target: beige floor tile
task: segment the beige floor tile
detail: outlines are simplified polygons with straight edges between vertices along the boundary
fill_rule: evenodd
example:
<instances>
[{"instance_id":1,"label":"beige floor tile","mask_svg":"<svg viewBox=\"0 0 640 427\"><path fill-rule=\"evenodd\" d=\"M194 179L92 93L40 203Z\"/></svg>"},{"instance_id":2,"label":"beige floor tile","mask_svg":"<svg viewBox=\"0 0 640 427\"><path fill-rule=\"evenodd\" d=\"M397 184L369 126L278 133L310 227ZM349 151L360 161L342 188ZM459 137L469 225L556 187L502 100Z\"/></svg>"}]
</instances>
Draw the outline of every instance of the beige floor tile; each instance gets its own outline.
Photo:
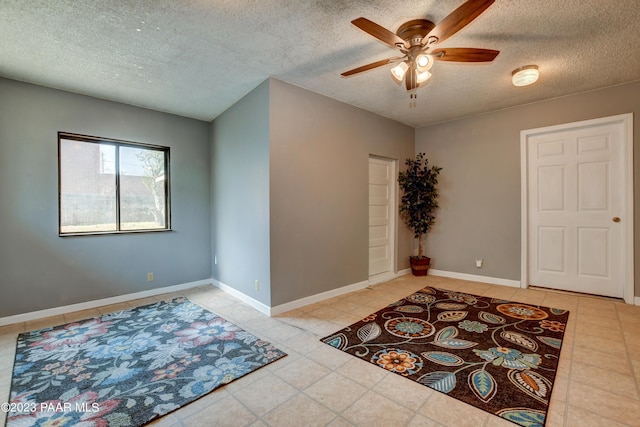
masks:
<instances>
[{"instance_id":1,"label":"beige floor tile","mask_svg":"<svg viewBox=\"0 0 640 427\"><path fill-rule=\"evenodd\" d=\"M332 321L314 318L308 321L303 327L303 328L312 333L316 335L320 338L325 337L333 333L342 329L348 325L340 324L336 323Z\"/></svg>"},{"instance_id":2,"label":"beige floor tile","mask_svg":"<svg viewBox=\"0 0 640 427\"><path fill-rule=\"evenodd\" d=\"M631 344L632 345L636 344L640 344L640 333L638 333L640 329L633 331L627 330L623 332L623 334L624 340L627 345Z\"/></svg>"},{"instance_id":3,"label":"beige floor tile","mask_svg":"<svg viewBox=\"0 0 640 427\"><path fill-rule=\"evenodd\" d=\"M615 340L592 336L587 335L577 334L574 341L574 355L580 346L581 347L591 350L595 350L607 353L613 355L619 355L626 358L627 349L624 343L620 340Z\"/></svg>"},{"instance_id":4,"label":"beige floor tile","mask_svg":"<svg viewBox=\"0 0 640 427\"><path fill-rule=\"evenodd\" d=\"M564 376L557 374L554 381L552 391L551 397L553 401L562 402L566 402L568 397L567 396L569 388L569 379L568 375Z\"/></svg>"},{"instance_id":5,"label":"beige floor tile","mask_svg":"<svg viewBox=\"0 0 640 427\"><path fill-rule=\"evenodd\" d=\"M306 395L323 404L336 413L340 413L352 404L366 392L366 388L350 379L334 372L329 374L319 381L307 388L304 392Z\"/></svg>"},{"instance_id":6,"label":"beige floor tile","mask_svg":"<svg viewBox=\"0 0 640 427\"><path fill-rule=\"evenodd\" d=\"M11 365L4 368L0 369L0 383L3 384L10 384L12 378L13 370L12 365Z\"/></svg>"},{"instance_id":7,"label":"beige floor tile","mask_svg":"<svg viewBox=\"0 0 640 427\"><path fill-rule=\"evenodd\" d=\"M103 306L97 308L98 311L103 315L116 312L127 310L131 308L127 303L123 302L124 303L120 303Z\"/></svg>"},{"instance_id":8,"label":"beige floor tile","mask_svg":"<svg viewBox=\"0 0 640 427\"><path fill-rule=\"evenodd\" d=\"M336 371L341 374L353 380L367 388L370 388L389 375L389 372L374 365L366 361L356 357L352 357L348 362L338 368Z\"/></svg>"},{"instance_id":9,"label":"beige floor tile","mask_svg":"<svg viewBox=\"0 0 640 427\"><path fill-rule=\"evenodd\" d=\"M619 394L631 399L639 399L635 382L631 376L622 374L617 372L602 368L577 362L573 362L571 370L571 383L577 382L591 386L591 387L607 391L612 393Z\"/></svg>"},{"instance_id":10,"label":"beige floor tile","mask_svg":"<svg viewBox=\"0 0 640 427\"><path fill-rule=\"evenodd\" d=\"M634 374L637 382L640 381L640 356L639 354L638 359L631 359L631 362L633 369Z\"/></svg>"},{"instance_id":11,"label":"beige floor tile","mask_svg":"<svg viewBox=\"0 0 640 427\"><path fill-rule=\"evenodd\" d=\"M415 414L413 418L407 423L406 427L442 427L443 425L420 414ZM513 427L513 423L512 425L511 427Z\"/></svg>"},{"instance_id":12,"label":"beige floor tile","mask_svg":"<svg viewBox=\"0 0 640 427\"><path fill-rule=\"evenodd\" d=\"M638 330L640 327L640 310L637 314L635 313L631 313L618 310L618 318L623 329L632 330ZM640 309L640 305L639 307L636 308Z\"/></svg>"},{"instance_id":13,"label":"beige floor tile","mask_svg":"<svg viewBox=\"0 0 640 427\"><path fill-rule=\"evenodd\" d=\"M419 410L419 413L429 418L448 426L469 427L474 427L483 425L489 417L488 413L438 392L435 392Z\"/></svg>"},{"instance_id":14,"label":"beige floor tile","mask_svg":"<svg viewBox=\"0 0 640 427\"><path fill-rule=\"evenodd\" d=\"M351 360L352 356L323 343L323 345L314 351L307 354L306 357L307 357L327 367L332 370L336 369Z\"/></svg>"},{"instance_id":15,"label":"beige floor tile","mask_svg":"<svg viewBox=\"0 0 640 427\"><path fill-rule=\"evenodd\" d=\"M621 325L619 320L617 316L604 316L596 314L591 315L583 314L582 312L578 312L576 318L576 325L586 325L603 327L610 328L616 330L621 330Z\"/></svg>"},{"instance_id":16,"label":"beige floor tile","mask_svg":"<svg viewBox=\"0 0 640 427\"><path fill-rule=\"evenodd\" d=\"M545 422L546 422L545 427L560 427L564 425L566 406L565 402L559 402L552 398L548 410Z\"/></svg>"},{"instance_id":17,"label":"beige floor tile","mask_svg":"<svg viewBox=\"0 0 640 427\"><path fill-rule=\"evenodd\" d=\"M395 402L380 395L374 392L369 391L356 402L348 407L342 414L343 417L353 424L360 426L379 426L383 427L395 425L404 425L412 418L413 414L404 407L399 405Z\"/></svg>"},{"instance_id":18,"label":"beige floor tile","mask_svg":"<svg viewBox=\"0 0 640 427\"><path fill-rule=\"evenodd\" d=\"M329 369L309 359L301 357L291 363L274 371L274 374L286 381L286 382L300 390L303 390L323 378L331 372Z\"/></svg>"},{"instance_id":19,"label":"beige floor tile","mask_svg":"<svg viewBox=\"0 0 640 427\"><path fill-rule=\"evenodd\" d=\"M392 400L397 403L408 408L412 411L416 411L436 392L429 388L414 381L393 373L390 373L374 386L372 390L381 395Z\"/></svg>"},{"instance_id":20,"label":"beige floor tile","mask_svg":"<svg viewBox=\"0 0 640 427\"><path fill-rule=\"evenodd\" d=\"M542 303L546 295L544 292L532 289L517 289L512 298L513 301L540 306Z\"/></svg>"},{"instance_id":21,"label":"beige floor tile","mask_svg":"<svg viewBox=\"0 0 640 427\"><path fill-rule=\"evenodd\" d=\"M179 419L183 420L201 411L216 402L227 398L231 396L224 386L223 386L181 408L173 414Z\"/></svg>"},{"instance_id":22,"label":"beige floor tile","mask_svg":"<svg viewBox=\"0 0 640 427\"><path fill-rule=\"evenodd\" d=\"M578 297L554 293L548 293L544 299L542 303L543 306L554 308L558 308L572 311L577 309L578 301Z\"/></svg>"},{"instance_id":23,"label":"beige floor tile","mask_svg":"<svg viewBox=\"0 0 640 427\"><path fill-rule=\"evenodd\" d=\"M515 424L502 418L501 417L489 414L489 416L484 427L514 427ZM549 427L548 423L546 427Z\"/></svg>"},{"instance_id":24,"label":"beige floor tile","mask_svg":"<svg viewBox=\"0 0 640 427\"><path fill-rule=\"evenodd\" d=\"M289 355L201 398L151 425L174 427L222 425L271 426L289 426L294 415L306 425L353 426L385 425L432 426L469 426L494 427L513 425L499 418L394 374L388 373L368 363L322 343L320 339L426 286L519 301L530 304L570 309L571 313L566 329L559 369L554 386L546 427L636 425L640 415L640 308L606 299L572 295L536 289L521 289L435 276L417 277L409 275L269 318L217 288L205 286L179 293L168 294L32 322L39 328L92 317L94 313L124 309L182 295L262 338L275 344ZM26 331L25 322L0 328L0 400L7 401L17 334Z\"/></svg>"},{"instance_id":25,"label":"beige floor tile","mask_svg":"<svg viewBox=\"0 0 640 427\"><path fill-rule=\"evenodd\" d=\"M257 417L237 400L230 396L213 403L200 411L181 421L184 427L209 427L213 426L220 427L231 427L248 426L257 421Z\"/></svg>"},{"instance_id":26,"label":"beige floor tile","mask_svg":"<svg viewBox=\"0 0 640 427\"><path fill-rule=\"evenodd\" d=\"M571 405L569 405L567 412L567 420L566 427L601 427L605 426L610 427L619 427L637 425L634 420L633 424L628 422L622 423L606 418L582 408Z\"/></svg>"},{"instance_id":27,"label":"beige floor tile","mask_svg":"<svg viewBox=\"0 0 640 427\"><path fill-rule=\"evenodd\" d=\"M593 325L581 323L577 325L575 331L577 335L586 336L598 337L613 340L622 340L623 336L622 332L619 326L612 327L608 327L597 325Z\"/></svg>"},{"instance_id":28,"label":"beige floor tile","mask_svg":"<svg viewBox=\"0 0 640 427\"><path fill-rule=\"evenodd\" d=\"M17 335L13 336L12 334L11 336L7 335L0 338L0 356L10 356L13 360L15 353L17 342ZM0 366L2 366L1 364L0 362Z\"/></svg>"},{"instance_id":29,"label":"beige floor tile","mask_svg":"<svg viewBox=\"0 0 640 427\"><path fill-rule=\"evenodd\" d=\"M609 319L615 322L619 321L618 315L615 309L605 310L599 310L595 307L590 307L588 308L578 308L576 311L579 317L585 318L590 317L601 319Z\"/></svg>"},{"instance_id":30,"label":"beige floor tile","mask_svg":"<svg viewBox=\"0 0 640 427\"><path fill-rule=\"evenodd\" d=\"M324 426L337 416L324 406L303 394L297 394L272 411L263 416L262 420L270 426L277 427L298 425L307 427Z\"/></svg>"},{"instance_id":31,"label":"beige floor tile","mask_svg":"<svg viewBox=\"0 0 640 427\"><path fill-rule=\"evenodd\" d=\"M224 389L230 393L235 393L246 387L250 386L255 382L267 376L272 375L271 371L267 367L263 367L253 372L252 371L250 375L246 375L239 378L224 386ZM270 364L272 365L278 362L277 361ZM288 356L283 359L289 358Z\"/></svg>"},{"instance_id":32,"label":"beige floor tile","mask_svg":"<svg viewBox=\"0 0 640 427\"><path fill-rule=\"evenodd\" d=\"M25 322L18 322L20 323L11 324L3 326L0 326L0 335L4 336L5 335L16 335L20 333L25 332Z\"/></svg>"},{"instance_id":33,"label":"beige floor tile","mask_svg":"<svg viewBox=\"0 0 640 427\"><path fill-rule=\"evenodd\" d=\"M629 355L632 358L640 358L640 341L638 341L634 339L635 340L627 340L625 344Z\"/></svg>"},{"instance_id":34,"label":"beige floor tile","mask_svg":"<svg viewBox=\"0 0 640 427\"><path fill-rule=\"evenodd\" d=\"M319 322L326 322L311 316L306 313L304 313L297 317L278 318L281 322L289 325L295 327L297 327L305 331L311 331L313 325Z\"/></svg>"},{"instance_id":35,"label":"beige floor tile","mask_svg":"<svg viewBox=\"0 0 640 427\"><path fill-rule=\"evenodd\" d=\"M58 315L40 319L26 322L25 327L26 332L34 331L46 328L62 325L66 323L63 315Z\"/></svg>"},{"instance_id":36,"label":"beige floor tile","mask_svg":"<svg viewBox=\"0 0 640 427\"><path fill-rule=\"evenodd\" d=\"M256 334L262 334L262 331L264 331L287 323L279 319L275 318L270 318L265 316L263 317L242 321L243 328Z\"/></svg>"},{"instance_id":37,"label":"beige floor tile","mask_svg":"<svg viewBox=\"0 0 640 427\"><path fill-rule=\"evenodd\" d=\"M516 288L502 286L492 285L484 291L480 295L492 298L499 299L509 300L513 301L517 290Z\"/></svg>"},{"instance_id":38,"label":"beige floor tile","mask_svg":"<svg viewBox=\"0 0 640 427\"><path fill-rule=\"evenodd\" d=\"M571 382L569 393L569 405L590 411L601 417L613 420L622 423L627 423L631 420L635 421L640 420L640 402L636 399L630 399L624 396L595 388L578 382Z\"/></svg>"},{"instance_id":39,"label":"beige floor tile","mask_svg":"<svg viewBox=\"0 0 640 427\"><path fill-rule=\"evenodd\" d=\"M250 384L250 386L241 388L239 391L233 393L234 397L255 414L261 416L277 407L298 393L295 388L273 374L269 374Z\"/></svg>"},{"instance_id":40,"label":"beige floor tile","mask_svg":"<svg viewBox=\"0 0 640 427\"><path fill-rule=\"evenodd\" d=\"M327 345L320 341L319 337L315 335L305 331L300 334L293 337L287 340L287 345L292 349L302 355L315 351L319 348Z\"/></svg>"},{"instance_id":41,"label":"beige floor tile","mask_svg":"<svg viewBox=\"0 0 640 427\"><path fill-rule=\"evenodd\" d=\"M330 423L327 424L327 427L353 427L353 424L346 420L340 416L335 417Z\"/></svg>"},{"instance_id":42,"label":"beige floor tile","mask_svg":"<svg viewBox=\"0 0 640 427\"><path fill-rule=\"evenodd\" d=\"M132 308L148 305L158 302L161 299L157 296L150 296L152 297L148 297L136 299L129 301L127 301L127 304Z\"/></svg>"},{"instance_id":43,"label":"beige floor tile","mask_svg":"<svg viewBox=\"0 0 640 427\"><path fill-rule=\"evenodd\" d=\"M173 414L168 414L155 420L145 425L152 427L179 427L181 426L180 422L177 417Z\"/></svg>"},{"instance_id":44,"label":"beige floor tile","mask_svg":"<svg viewBox=\"0 0 640 427\"><path fill-rule=\"evenodd\" d=\"M289 325L282 323L277 325L272 328L261 331L261 334L264 339L273 342L273 343L284 342L290 339L303 332L303 330L299 328Z\"/></svg>"},{"instance_id":45,"label":"beige floor tile","mask_svg":"<svg viewBox=\"0 0 640 427\"><path fill-rule=\"evenodd\" d=\"M4 354L0 353L0 370L6 369L10 369L13 367L14 359L15 361L15 356L14 352L8 352Z\"/></svg>"},{"instance_id":46,"label":"beige floor tile","mask_svg":"<svg viewBox=\"0 0 640 427\"><path fill-rule=\"evenodd\" d=\"M86 310L78 311L72 313L64 314L65 323L70 323L89 319L101 316L101 313L96 309L90 309Z\"/></svg>"},{"instance_id":47,"label":"beige floor tile","mask_svg":"<svg viewBox=\"0 0 640 427\"><path fill-rule=\"evenodd\" d=\"M623 356L615 356L608 353L597 350L584 347L577 347L573 352L572 358L573 362L577 362L598 367L603 369L607 369L628 376L632 375L631 364L627 357Z\"/></svg>"},{"instance_id":48,"label":"beige floor tile","mask_svg":"<svg viewBox=\"0 0 640 427\"><path fill-rule=\"evenodd\" d=\"M10 400L10 384L8 381L5 386L4 384L0 389L0 402L4 403L5 402L9 402ZM4 412L0 417L0 425L4 425L4 414L5 416Z\"/></svg>"}]
</instances>

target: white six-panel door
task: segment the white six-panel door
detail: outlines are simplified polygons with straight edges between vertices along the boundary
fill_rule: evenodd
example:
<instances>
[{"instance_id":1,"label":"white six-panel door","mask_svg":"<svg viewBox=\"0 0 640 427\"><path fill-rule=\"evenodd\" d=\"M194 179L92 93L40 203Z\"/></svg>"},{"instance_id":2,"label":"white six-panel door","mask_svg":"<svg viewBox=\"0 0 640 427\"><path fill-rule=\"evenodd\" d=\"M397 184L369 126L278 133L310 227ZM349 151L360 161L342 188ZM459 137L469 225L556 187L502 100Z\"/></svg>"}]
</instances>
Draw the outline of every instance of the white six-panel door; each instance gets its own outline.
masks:
<instances>
[{"instance_id":1,"label":"white six-panel door","mask_svg":"<svg viewBox=\"0 0 640 427\"><path fill-rule=\"evenodd\" d=\"M526 136L528 183L527 267L529 284L552 288L621 298L625 296L625 259L625 224L630 221L627 196L628 184L625 141L627 129L621 120L601 120L531 131Z\"/></svg>"},{"instance_id":2,"label":"white six-panel door","mask_svg":"<svg viewBox=\"0 0 640 427\"><path fill-rule=\"evenodd\" d=\"M370 157L369 162L369 277L394 273L394 250L395 240L394 235L395 223L395 199L394 195L395 183L395 164L393 160Z\"/></svg>"}]
</instances>

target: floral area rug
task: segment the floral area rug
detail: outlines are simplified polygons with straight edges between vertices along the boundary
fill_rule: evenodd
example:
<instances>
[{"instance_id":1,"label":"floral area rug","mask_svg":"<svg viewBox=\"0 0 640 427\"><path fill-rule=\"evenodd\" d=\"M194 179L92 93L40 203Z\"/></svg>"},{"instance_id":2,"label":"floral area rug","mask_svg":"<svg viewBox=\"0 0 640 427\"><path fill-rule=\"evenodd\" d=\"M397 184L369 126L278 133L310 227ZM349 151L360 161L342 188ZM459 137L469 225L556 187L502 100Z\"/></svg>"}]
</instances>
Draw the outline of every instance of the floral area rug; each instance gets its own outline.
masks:
<instances>
[{"instance_id":1,"label":"floral area rug","mask_svg":"<svg viewBox=\"0 0 640 427\"><path fill-rule=\"evenodd\" d=\"M395 373L522 426L544 426L561 348L564 331L569 311L530 305L426 287L321 340L327 344Z\"/></svg>"},{"instance_id":2,"label":"floral area rug","mask_svg":"<svg viewBox=\"0 0 640 427\"><path fill-rule=\"evenodd\" d=\"M176 298L87 320L19 335L11 387L11 400L7 406L7 427L42 426L74 426L93 427L116 426L139 426L170 412L224 385L286 355L281 351L222 318L183 298Z\"/></svg>"}]
</instances>

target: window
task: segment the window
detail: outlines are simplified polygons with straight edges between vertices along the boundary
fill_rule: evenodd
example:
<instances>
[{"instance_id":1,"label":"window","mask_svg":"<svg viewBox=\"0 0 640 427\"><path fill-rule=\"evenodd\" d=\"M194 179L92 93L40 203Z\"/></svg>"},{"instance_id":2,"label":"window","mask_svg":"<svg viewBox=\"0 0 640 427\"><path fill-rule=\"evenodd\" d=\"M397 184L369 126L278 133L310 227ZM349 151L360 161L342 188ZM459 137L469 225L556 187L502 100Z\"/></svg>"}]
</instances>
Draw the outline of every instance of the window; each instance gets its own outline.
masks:
<instances>
[{"instance_id":1,"label":"window","mask_svg":"<svg viewBox=\"0 0 640 427\"><path fill-rule=\"evenodd\" d=\"M64 133L60 132L58 136L59 150L59 235L94 234L170 230L169 169L169 148L158 146Z\"/></svg>"}]
</instances>

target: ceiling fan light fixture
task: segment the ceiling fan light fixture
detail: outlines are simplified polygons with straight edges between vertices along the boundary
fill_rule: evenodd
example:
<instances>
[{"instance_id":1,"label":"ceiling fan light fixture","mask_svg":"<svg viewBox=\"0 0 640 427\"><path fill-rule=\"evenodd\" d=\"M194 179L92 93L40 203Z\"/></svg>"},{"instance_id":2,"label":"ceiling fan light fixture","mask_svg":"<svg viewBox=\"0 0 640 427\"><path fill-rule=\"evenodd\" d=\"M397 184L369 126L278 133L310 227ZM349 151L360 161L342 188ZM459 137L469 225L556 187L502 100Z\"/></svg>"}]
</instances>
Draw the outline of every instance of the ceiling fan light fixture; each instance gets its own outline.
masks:
<instances>
[{"instance_id":1,"label":"ceiling fan light fixture","mask_svg":"<svg viewBox=\"0 0 640 427\"><path fill-rule=\"evenodd\" d=\"M423 71L417 73L417 83L420 84L430 79L432 75L429 71Z\"/></svg>"},{"instance_id":2,"label":"ceiling fan light fixture","mask_svg":"<svg viewBox=\"0 0 640 427\"><path fill-rule=\"evenodd\" d=\"M407 70L408 70L408 64L404 61L399 63L390 70L392 76L396 82L401 83Z\"/></svg>"},{"instance_id":3,"label":"ceiling fan light fixture","mask_svg":"<svg viewBox=\"0 0 640 427\"><path fill-rule=\"evenodd\" d=\"M427 71L432 68L433 64L434 61L432 56L428 54L421 54L416 57L416 64L419 71Z\"/></svg>"},{"instance_id":4,"label":"ceiling fan light fixture","mask_svg":"<svg viewBox=\"0 0 640 427\"><path fill-rule=\"evenodd\" d=\"M527 65L517 69L512 72L512 82L514 86L519 87L530 85L534 83L538 80L539 76L539 71L537 65Z\"/></svg>"}]
</instances>

